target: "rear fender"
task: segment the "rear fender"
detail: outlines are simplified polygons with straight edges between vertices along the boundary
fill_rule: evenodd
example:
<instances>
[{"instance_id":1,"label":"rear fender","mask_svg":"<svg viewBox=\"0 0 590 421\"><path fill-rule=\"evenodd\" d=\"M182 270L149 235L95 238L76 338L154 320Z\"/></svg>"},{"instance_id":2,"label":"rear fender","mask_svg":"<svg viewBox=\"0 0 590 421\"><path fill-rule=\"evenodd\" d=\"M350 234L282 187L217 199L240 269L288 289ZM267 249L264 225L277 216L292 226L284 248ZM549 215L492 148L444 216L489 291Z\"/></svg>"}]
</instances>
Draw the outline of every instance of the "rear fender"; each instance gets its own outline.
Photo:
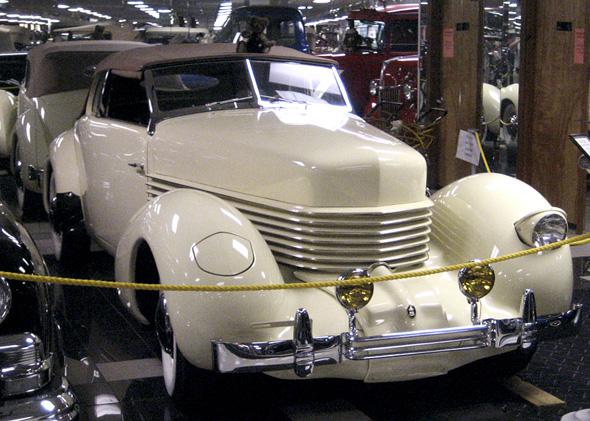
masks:
<instances>
[{"instance_id":1,"label":"rear fender","mask_svg":"<svg viewBox=\"0 0 590 421\"><path fill-rule=\"evenodd\" d=\"M15 136L18 141L19 156L22 163L22 168L21 179L26 188L32 191L41 192L41 186L38 181L29 179L29 165L39 170L44 168L47 155L47 133L44 127L44 123L38 113L34 108L29 108L17 117L14 129Z\"/></svg>"},{"instance_id":2,"label":"rear fender","mask_svg":"<svg viewBox=\"0 0 590 421\"><path fill-rule=\"evenodd\" d=\"M4 90L0 90L0 157L6 158L9 157L12 150L13 133L16 120L17 108L17 98L12 94Z\"/></svg>"},{"instance_id":3,"label":"rear fender","mask_svg":"<svg viewBox=\"0 0 590 421\"><path fill-rule=\"evenodd\" d=\"M44 204L48 210L48 195L50 174L54 173L56 193L71 193L81 198L86 190L86 181L83 169L81 167L81 160L78 159L77 150L77 141L74 128L61 134L50 144L49 151L49 158L45 165L45 173L48 177L43 177L44 181L43 191L44 197Z\"/></svg>"}]
</instances>

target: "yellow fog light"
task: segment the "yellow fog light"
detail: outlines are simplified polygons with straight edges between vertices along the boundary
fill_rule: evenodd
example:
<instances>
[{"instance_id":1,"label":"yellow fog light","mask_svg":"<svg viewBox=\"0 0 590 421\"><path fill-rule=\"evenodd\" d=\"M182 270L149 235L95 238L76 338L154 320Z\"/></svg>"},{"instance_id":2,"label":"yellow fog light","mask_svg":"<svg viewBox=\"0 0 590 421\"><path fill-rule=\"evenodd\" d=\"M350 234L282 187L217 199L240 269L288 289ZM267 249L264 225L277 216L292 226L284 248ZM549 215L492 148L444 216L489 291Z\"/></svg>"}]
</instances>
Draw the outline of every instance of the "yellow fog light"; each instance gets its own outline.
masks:
<instances>
[{"instance_id":1,"label":"yellow fog light","mask_svg":"<svg viewBox=\"0 0 590 421\"><path fill-rule=\"evenodd\" d=\"M347 310L356 312L366 306L373 296L374 286L372 283L361 285L344 285L336 287L336 296L340 304ZM361 279L369 276L367 271L363 269L354 269L339 276L338 280Z\"/></svg>"},{"instance_id":2,"label":"yellow fog light","mask_svg":"<svg viewBox=\"0 0 590 421\"><path fill-rule=\"evenodd\" d=\"M468 268L461 269L458 274L458 282L460 290L470 301L476 301L484 297L491 292L495 281L495 274L493 269L487 264L478 264L478 265Z\"/></svg>"}]
</instances>

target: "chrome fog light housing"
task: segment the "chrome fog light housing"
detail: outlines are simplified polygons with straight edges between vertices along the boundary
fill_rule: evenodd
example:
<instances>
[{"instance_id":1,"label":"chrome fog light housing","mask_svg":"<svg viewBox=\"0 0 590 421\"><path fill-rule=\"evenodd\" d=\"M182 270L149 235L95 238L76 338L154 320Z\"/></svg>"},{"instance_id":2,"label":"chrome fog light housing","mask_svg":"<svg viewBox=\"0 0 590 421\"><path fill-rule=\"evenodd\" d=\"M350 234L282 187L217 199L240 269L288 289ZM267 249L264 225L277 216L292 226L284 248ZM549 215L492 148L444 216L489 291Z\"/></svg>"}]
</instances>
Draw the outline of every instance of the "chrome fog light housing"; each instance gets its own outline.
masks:
<instances>
[{"instance_id":1,"label":"chrome fog light housing","mask_svg":"<svg viewBox=\"0 0 590 421\"><path fill-rule=\"evenodd\" d=\"M342 285L336 287L336 296L340 304L347 310L357 312L368 304L373 295L374 286L371 282L366 284L358 285ZM365 278L369 276L367 271L363 269L356 269L340 275L338 279L339 281Z\"/></svg>"},{"instance_id":2,"label":"chrome fog light housing","mask_svg":"<svg viewBox=\"0 0 590 421\"><path fill-rule=\"evenodd\" d=\"M518 236L521 241L526 244L533 247L537 247L561 241L566 238L568 226L567 222L566 215L561 209L554 209L547 211L539 212L526 216L515 223L515 228Z\"/></svg>"},{"instance_id":3,"label":"chrome fog light housing","mask_svg":"<svg viewBox=\"0 0 590 421\"><path fill-rule=\"evenodd\" d=\"M484 264L480 264L470 267L461 269L458 274L458 282L461 293L467 297L470 302L479 300L489 294L493 289L495 282L495 273L491 266Z\"/></svg>"},{"instance_id":4,"label":"chrome fog light housing","mask_svg":"<svg viewBox=\"0 0 590 421\"><path fill-rule=\"evenodd\" d=\"M6 279L4 278L0 278L0 323L6 318L10 310L12 299L12 295L10 287Z\"/></svg>"}]
</instances>

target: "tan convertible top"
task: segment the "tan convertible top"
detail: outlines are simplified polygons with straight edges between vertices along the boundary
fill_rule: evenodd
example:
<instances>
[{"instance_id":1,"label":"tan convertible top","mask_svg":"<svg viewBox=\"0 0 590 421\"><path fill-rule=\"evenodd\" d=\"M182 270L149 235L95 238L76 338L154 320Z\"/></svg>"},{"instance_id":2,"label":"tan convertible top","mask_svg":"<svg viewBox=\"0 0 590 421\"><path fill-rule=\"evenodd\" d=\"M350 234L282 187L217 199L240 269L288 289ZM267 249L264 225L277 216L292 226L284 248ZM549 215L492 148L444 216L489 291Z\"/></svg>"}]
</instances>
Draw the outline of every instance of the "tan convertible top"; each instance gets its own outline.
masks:
<instances>
[{"instance_id":1,"label":"tan convertible top","mask_svg":"<svg viewBox=\"0 0 590 421\"><path fill-rule=\"evenodd\" d=\"M86 88L90 85L90 77L83 75L86 68L97 65L103 59L112 53L136 48L149 45L136 42L120 41L72 41L70 42L48 43L31 49L28 56L28 72L26 84L27 94L30 98L61 92Z\"/></svg>"},{"instance_id":2,"label":"tan convertible top","mask_svg":"<svg viewBox=\"0 0 590 421\"><path fill-rule=\"evenodd\" d=\"M195 59L233 57L239 58L248 57L258 57L294 60L337 65L335 61L303 53L293 49L279 46L272 47L269 53L260 54L248 53L236 53L236 44L221 43L213 44L185 44L159 45L148 48L121 52L109 56L97 66L97 72L108 70L113 70L120 74L138 77L143 69L161 64L170 63L186 62Z\"/></svg>"}]
</instances>

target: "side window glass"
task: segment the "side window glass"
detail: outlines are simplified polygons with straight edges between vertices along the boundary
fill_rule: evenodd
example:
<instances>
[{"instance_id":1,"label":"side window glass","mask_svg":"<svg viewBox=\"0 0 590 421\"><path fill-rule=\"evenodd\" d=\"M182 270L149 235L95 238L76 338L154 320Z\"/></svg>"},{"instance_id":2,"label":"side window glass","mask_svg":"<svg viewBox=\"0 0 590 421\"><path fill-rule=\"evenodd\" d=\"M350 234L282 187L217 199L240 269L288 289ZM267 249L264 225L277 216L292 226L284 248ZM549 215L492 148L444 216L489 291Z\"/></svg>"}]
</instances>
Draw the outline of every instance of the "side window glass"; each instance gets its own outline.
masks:
<instances>
[{"instance_id":1,"label":"side window glass","mask_svg":"<svg viewBox=\"0 0 590 421\"><path fill-rule=\"evenodd\" d=\"M140 125L147 126L149 122L150 114L147 96L143 79L127 78L110 73L106 80L101 101L99 105L99 115L105 117Z\"/></svg>"}]
</instances>

